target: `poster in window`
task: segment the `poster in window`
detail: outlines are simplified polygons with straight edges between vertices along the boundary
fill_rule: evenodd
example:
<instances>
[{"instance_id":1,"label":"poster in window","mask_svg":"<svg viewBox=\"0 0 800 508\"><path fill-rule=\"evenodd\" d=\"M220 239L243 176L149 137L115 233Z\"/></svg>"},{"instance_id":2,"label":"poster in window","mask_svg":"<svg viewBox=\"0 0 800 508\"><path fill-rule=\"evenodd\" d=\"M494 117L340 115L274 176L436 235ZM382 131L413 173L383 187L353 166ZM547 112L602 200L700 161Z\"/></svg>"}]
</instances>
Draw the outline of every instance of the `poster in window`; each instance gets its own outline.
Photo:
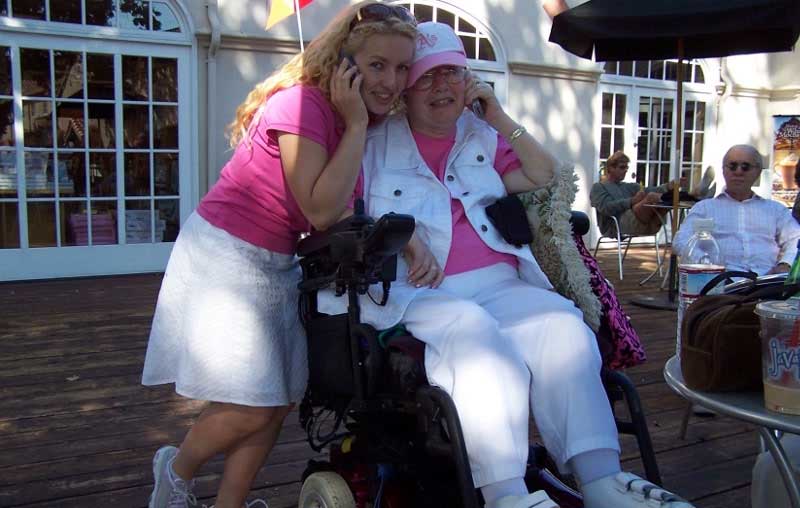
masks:
<instances>
[{"instance_id":1,"label":"poster in window","mask_svg":"<svg viewBox=\"0 0 800 508\"><path fill-rule=\"evenodd\" d=\"M800 156L800 115L780 116L773 116L774 135L771 171L772 175L772 195L773 199L783 202L788 206L792 206L798 193L797 172L798 160Z\"/></svg>"}]
</instances>

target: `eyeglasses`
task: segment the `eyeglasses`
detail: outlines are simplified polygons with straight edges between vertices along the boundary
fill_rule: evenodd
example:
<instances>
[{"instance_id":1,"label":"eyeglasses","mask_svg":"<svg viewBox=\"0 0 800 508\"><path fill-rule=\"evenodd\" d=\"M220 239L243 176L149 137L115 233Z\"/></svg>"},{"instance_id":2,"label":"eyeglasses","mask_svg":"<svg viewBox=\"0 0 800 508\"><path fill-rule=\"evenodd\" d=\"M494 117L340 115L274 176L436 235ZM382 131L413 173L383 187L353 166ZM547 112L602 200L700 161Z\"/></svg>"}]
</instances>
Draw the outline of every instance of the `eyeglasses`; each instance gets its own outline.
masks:
<instances>
[{"instance_id":1,"label":"eyeglasses","mask_svg":"<svg viewBox=\"0 0 800 508\"><path fill-rule=\"evenodd\" d=\"M424 91L430 89L433 85L437 76L443 77L448 84L456 84L461 82L465 79L466 73L466 68L462 67L447 66L427 72L421 75L412 86L413 89L419 91Z\"/></svg>"},{"instance_id":2,"label":"eyeglasses","mask_svg":"<svg viewBox=\"0 0 800 508\"><path fill-rule=\"evenodd\" d=\"M757 170L761 168L757 165L750 162L745 162L732 161L725 163L724 168L731 172L737 171L735 170L740 167L743 172L747 172L753 169Z\"/></svg>"},{"instance_id":3,"label":"eyeglasses","mask_svg":"<svg viewBox=\"0 0 800 508\"><path fill-rule=\"evenodd\" d=\"M360 23L367 21L383 21L393 17L398 19L403 22L409 23L415 26L417 25L417 20L406 8L399 6L376 3L359 8L350 24L350 30Z\"/></svg>"}]
</instances>

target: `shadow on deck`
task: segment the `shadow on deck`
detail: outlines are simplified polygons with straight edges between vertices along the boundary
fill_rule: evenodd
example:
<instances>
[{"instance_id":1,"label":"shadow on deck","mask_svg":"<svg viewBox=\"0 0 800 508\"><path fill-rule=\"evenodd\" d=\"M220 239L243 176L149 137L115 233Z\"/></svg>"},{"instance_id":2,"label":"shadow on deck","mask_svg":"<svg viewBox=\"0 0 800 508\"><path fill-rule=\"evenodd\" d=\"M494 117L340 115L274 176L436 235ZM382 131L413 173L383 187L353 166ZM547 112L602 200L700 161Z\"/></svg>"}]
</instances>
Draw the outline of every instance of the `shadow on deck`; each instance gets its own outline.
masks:
<instances>
[{"instance_id":1,"label":"shadow on deck","mask_svg":"<svg viewBox=\"0 0 800 508\"><path fill-rule=\"evenodd\" d=\"M161 443L179 443L203 404L176 396L170 386L147 388L139 384L150 322L161 278L157 273L103 278L8 283L0 284L0 471L0 507L143 507L152 487L151 458ZM655 267L653 249L634 247L627 256L624 282L617 281L615 251L600 252L600 265L616 286L618 295L645 345L649 361L626 372L638 387L648 418L648 423L665 486L694 501L699 508L748 508L750 473L759 446L754 427L726 418L691 418L687 440L679 440L678 431L685 403L666 386L661 372L665 361L674 351L676 313L634 307L627 303L634 294L656 294L658 282L654 280L641 288L637 282ZM284 427L278 444L256 479L253 497L267 497L271 508L296 507L300 477L308 459L317 455L308 447L294 412ZM200 470L196 492L201 502L210 504L223 465L219 458ZM624 468L642 473L634 438L622 438Z\"/></svg>"}]
</instances>

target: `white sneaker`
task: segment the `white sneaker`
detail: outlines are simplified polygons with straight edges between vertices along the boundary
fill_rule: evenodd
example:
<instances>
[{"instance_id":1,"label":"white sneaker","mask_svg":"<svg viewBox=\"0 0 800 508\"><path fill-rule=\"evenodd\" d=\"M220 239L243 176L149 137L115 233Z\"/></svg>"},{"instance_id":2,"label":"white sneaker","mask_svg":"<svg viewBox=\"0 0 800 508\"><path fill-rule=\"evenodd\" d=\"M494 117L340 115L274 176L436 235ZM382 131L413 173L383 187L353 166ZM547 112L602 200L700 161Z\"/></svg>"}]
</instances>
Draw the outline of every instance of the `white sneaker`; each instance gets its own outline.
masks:
<instances>
[{"instance_id":1,"label":"white sneaker","mask_svg":"<svg viewBox=\"0 0 800 508\"><path fill-rule=\"evenodd\" d=\"M559 508L557 504L551 500L547 494L541 490L525 495L514 495L506 496L501 498L493 504L493 508Z\"/></svg>"},{"instance_id":2,"label":"white sneaker","mask_svg":"<svg viewBox=\"0 0 800 508\"><path fill-rule=\"evenodd\" d=\"M153 459L154 487L149 500L148 508L188 508L197 504L195 496L191 492L195 481L187 482L171 472L173 462L179 450L173 446L164 446L157 451Z\"/></svg>"},{"instance_id":3,"label":"white sneaker","mask_svg":"<svg viewBox=\"0 0 800 508\"><path fill-rule=\"evenodd\" d=\"M261 499L257 499L249 502L246 501L242 508L269 508L266 500ZM215 508L215 505L208 506L204 505L200 508Z\"/></svg>"},{"instance_id":4,"label":"white sneaker","mask_svg":"<svg viewBox=\"0 0 800 508\"><path fill-rule=\"evenodd\" d=\"M583 494L585 508L696 508L692 504L676 495L661 488L650 482L631 473L621 472L614 475L608 476L594 481L587 484L581 489Z\"/></svg>"}]
</instances>

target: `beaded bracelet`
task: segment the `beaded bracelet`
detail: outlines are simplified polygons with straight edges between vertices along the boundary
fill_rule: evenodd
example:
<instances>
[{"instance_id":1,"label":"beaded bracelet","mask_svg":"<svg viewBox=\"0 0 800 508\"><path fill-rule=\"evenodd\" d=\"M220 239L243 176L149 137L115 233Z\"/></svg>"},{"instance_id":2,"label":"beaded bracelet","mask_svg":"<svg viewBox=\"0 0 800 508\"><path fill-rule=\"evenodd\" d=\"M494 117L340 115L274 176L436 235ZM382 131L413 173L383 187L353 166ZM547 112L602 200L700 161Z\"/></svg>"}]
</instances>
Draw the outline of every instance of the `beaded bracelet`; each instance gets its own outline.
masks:
<instances>
[{"instance_id":1,"label":"beaded bracelet","mask_svg":"<svg viewBox=\"0 0 800 508\"><path fill-rule=\"evenodd\" d=\"M520 125L512 132L508 139L509 144L518 138L527 131L525 127L521 125Z\"/></svg>"}]
</instances>

